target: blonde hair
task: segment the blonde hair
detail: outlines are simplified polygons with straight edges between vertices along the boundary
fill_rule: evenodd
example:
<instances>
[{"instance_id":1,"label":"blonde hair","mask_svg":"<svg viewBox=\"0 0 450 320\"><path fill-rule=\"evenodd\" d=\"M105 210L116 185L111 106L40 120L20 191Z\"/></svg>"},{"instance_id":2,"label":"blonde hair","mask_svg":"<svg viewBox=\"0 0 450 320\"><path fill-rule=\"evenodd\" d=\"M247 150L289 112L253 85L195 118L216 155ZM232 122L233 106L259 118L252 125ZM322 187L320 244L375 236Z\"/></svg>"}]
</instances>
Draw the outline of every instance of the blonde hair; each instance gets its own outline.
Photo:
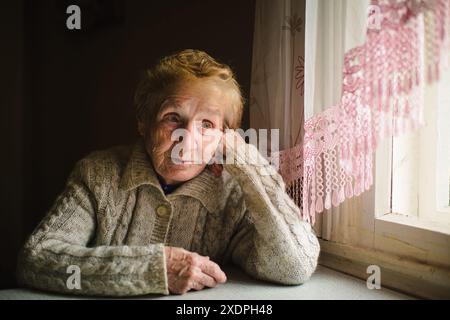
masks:
<instances>
[{"instance_id":1,"label":"blonde hair","mask_svg":"<svg viewBox=\"0 0 450 320\"><path fill-rule=\"evenodd\" d=\"M212 79L219 83L227 86L231 91L231 101L230 106L231 110L225 110L225 114L224 125L235 130L240 127L242 117L244 101L240 87L236 80L232 70L229 66L218 62L205 52L198 50L187 49L163 58L152 68L147 70L137 88L134 99L136 108L136 114L138 121L148 121L153 122L161 107L162 103L180 81L200 79Z\"/></svg>"}]
</instances>

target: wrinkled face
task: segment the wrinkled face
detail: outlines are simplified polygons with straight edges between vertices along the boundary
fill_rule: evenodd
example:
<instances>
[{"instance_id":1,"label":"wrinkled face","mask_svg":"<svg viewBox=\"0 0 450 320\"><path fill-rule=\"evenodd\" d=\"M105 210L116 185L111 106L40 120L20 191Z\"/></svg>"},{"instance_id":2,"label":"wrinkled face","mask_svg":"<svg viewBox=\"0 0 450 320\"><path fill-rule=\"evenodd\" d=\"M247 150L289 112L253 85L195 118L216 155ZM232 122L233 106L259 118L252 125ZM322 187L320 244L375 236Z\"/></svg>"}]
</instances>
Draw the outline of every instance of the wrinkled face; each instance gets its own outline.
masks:
<instances>
[{"instance_id":1,"label":"wrinkled face","mask_svg":"<svg viewBox=\"0 0 450 320\"><path fill-rule=\"evenodd\" d=\"M213 82L206 80L198 80L190 82L186 81L176 87L173 94L169 95L163 104L156 118L156 125L152 128L144 129L145 135L146 149L152 160L155 170L167 184L175 184L187 181L195 177L203 171L219 145L223 127L224 111L229 100L226 90Z\"/></svg>"}]
</instances>

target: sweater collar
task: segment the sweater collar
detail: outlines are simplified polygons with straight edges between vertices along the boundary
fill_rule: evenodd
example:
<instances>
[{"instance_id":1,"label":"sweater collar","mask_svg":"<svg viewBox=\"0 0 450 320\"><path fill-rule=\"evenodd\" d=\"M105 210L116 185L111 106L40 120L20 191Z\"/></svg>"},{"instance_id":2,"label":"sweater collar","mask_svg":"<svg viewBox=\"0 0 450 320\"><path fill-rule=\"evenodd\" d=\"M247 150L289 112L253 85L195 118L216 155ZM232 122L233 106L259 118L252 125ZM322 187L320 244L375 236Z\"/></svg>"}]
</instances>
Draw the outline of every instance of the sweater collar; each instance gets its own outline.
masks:
<instances>
[{"instance_id":1,"label":"sweater collar","mask_svg":"<svg viewBox=\"0 0 450 320\"><path fill-rule=\"evenodd\" d=\"M200 201L210 213L216 211L219 201L217 195L221 194L220 190L223 189L223 179L220 177L216 177L213 173L208 170L203 170L199 175L192 179L183 183L171 193L165 196L147 152L142 138L139 138L137 142L133 146L130 157L121 178L119 187L124 190L129 191L143 185L149 185L158 190L164 197L171 198L179 196L185 196L194 198Z\"/></svg>"}]
</instances>

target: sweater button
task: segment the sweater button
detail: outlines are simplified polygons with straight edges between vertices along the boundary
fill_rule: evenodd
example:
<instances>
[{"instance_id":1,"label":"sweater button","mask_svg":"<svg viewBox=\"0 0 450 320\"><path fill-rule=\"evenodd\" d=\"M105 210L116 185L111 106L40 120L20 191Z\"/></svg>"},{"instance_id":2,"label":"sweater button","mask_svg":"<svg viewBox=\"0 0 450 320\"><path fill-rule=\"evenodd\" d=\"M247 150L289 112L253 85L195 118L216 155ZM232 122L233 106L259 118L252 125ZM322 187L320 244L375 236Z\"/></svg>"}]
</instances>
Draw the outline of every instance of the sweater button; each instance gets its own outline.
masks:
<instances>
[{"instance_id":1,"label":"sweater button","mask_svg":"<svg viewBox=\"0 0 450 320\"><path fill-rule=\"evenodd\" d=\"M169 213L169 211L167 207L162 205L157 208L157 213L160 217L164 217L168 215Z\"/></svg>"}]
</instances>

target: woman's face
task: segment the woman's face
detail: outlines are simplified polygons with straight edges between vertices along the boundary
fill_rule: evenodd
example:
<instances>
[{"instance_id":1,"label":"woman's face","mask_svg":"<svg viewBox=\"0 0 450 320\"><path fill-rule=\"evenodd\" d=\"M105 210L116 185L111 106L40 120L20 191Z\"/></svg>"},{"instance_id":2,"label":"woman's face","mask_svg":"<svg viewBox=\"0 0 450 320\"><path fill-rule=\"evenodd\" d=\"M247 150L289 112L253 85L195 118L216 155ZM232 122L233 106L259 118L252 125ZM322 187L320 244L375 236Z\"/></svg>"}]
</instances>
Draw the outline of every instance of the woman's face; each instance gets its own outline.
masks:
<instances>
[{"instance_id":1,"label":"woman's face","mask_svg":"<svg viewBox=\"0 0 450 320\"><path fill-rule=\"evenodd\" d=\"M144 130L149 134L145 136L147 151L151 157L155 170L167 184L176 184L190 180L202 172L213 155L220 141L223 127L224 111L229 100L225 90L210 80L199 80L190 82L186 81L176 87L173 94L168 96L156 118L156 127Z\"/></svg>"}]
</instances>

